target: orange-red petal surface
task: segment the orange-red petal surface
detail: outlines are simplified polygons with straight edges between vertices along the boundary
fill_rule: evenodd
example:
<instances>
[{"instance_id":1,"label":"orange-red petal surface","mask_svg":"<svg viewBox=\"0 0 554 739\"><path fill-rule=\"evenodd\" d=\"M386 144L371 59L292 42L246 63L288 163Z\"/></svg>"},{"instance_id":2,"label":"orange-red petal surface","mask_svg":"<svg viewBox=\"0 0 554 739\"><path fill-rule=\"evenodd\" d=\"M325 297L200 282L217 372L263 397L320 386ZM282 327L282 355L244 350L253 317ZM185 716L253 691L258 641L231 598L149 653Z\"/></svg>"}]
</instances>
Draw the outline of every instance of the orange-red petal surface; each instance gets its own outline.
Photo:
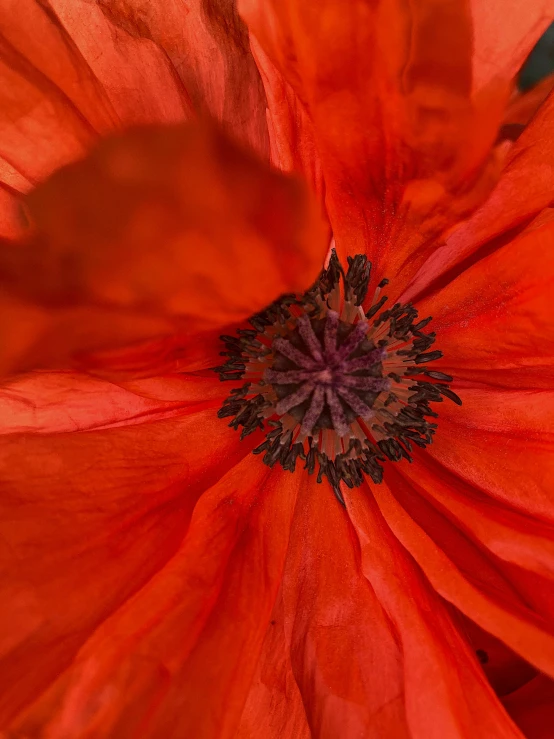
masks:
<instances>
[{"instance_id":1,"label":"orange-red petal surface","mask_svg":"<svg viewBox=\"0 0 554 739\"><path fill-rule=\"evenodd\" d=\"M196 498L248 452L248 445L238 445L236 435L216 418L212 409L198 414L109 430L50 434L19 434L2 437L0 467L2 495L1 535L2 613L0 726L4 728L68 668L79 648L105 619L143 585L172 557L185 533Z\"/></svg>"},{"instance_id":2,"label":"orange-red petal surface","mask_svg":"<svg viewBox=\"0 0 554 739\"><path fill-rule=\"evenodd\" d=\"M469 5L463 1L421 0L402 6L393 1L329 0L322 2L241 0L238 7L254 36L293 87L313 123L316 147L321 159L326 188L326 202L339 254L366 253L376 265L375 278L378 282L384 273L395 278L395 289L400 290L426 258L438 234L475 206L493 184L489 157L507 88L504 80L487 86L477 97L472 97L471 15Z\"/></svg>"},{"instance_id":3,"label":"orange-red petal surface","mask_svg":"<svg viewBox=\"0 0 554 739\"><path fill-rule=\"evenodd\" d=\"M238 15L233 0L188 0L185 6L180 0L93 0L90 15L101 15L115 38L114 46L129 66L132 61L134 74L145 76L148 89L134 92L144 98L165 101L164 89L157 89L157 79L149 79L151 65L147 57L146 64L132 57L134 46L164 58L178 87L186 96L197 113L210 115L223 124L233 137L253 148L264 158L268 158L269 146L266 119L266 102L259 74L250 50L247 30ZM78 44L87 44L87 59L94 68L100 67L99 78L116 99L115 105L130 105L124 100L126 92L119 80L117 67L108 68L107 61L96 61L93 44L78 7L89 3L78 0L79 6L72 0L51 0L65 19L72 19L70 31Z\"/></svg>"},{"instance_id":4,"label":"orange-red petal surface","mask_svg":"<svg viewBox=\"0 0 554 739\"><path fill-rule=\"evenodd\" d=\"M140 128L103 142L88 159L59 171L29 197L29 206L35 229L32 238L19 244L6 245L0 253L0 270L8 289L29 301L53 308L45 317L47 324L58 316L57 310L80 307L113 310L113 321L106 321L104 348L101 335L94 346L76 344L73 349L109 348L121 322L136 317L139 339L144 320L175 320L174 327L192 335L201 329L215 327L247 318L284 292L306 290L318 274L328 245L317 207L299 181L271 170L240 149L212 126L189 126ZM15 341L21 341L21 332L14 330L18 316L12 315L5 330L15 334ZM91 329L83 331L86 342ZM9 354L10 342L2 350ZM59 337L63 347L67 336ZM18 368L17 354L12 363ZM52 344L46 350L56 353Z\"/></svg>"},{"instance_id":5,"label":"orange-red petal surface","mask_svg":"<svg viewBox=\"0 0 554 739\"><path fill-rule=\"evenodd\" d=\"M523 687L502 699L507 711L520 728L527 739L550 739L554 722L554 681L543 675L539 675Z\"/></svg>"},{"instance_id":6,"label":"orange-red petal surface","mask_svg":"<svg viewBox=\"0 0 554 739\"><path fill-rule=\"evenodd\" d=\"M459 379L530 389L551 387L554 374L552 359L554 355L554 340L551 328L554 315L554 309L551 294L554 283L554 251L551 247L554 236L554 223L548 220L540 225L536 225L470 266L461 274L430 297L418 304L420 315L433 315L432 326L438 337L437 345L445 357L436 363L437 369L445 368Z\"/></svg>"},{"instance_id":7,"label":"orange-red petal surface","mask_svg":"<svg viewBox=\"0 0 554 739\"><path fill-rule=\"evenodd\" d=\"M406 724L402 670L402 658L395 633L375 594L362 575L355 533L328 485L318 485L312 476L300 492L294 519L283 582L284 626L294 676L300 690L312 738L327 739L338 736L342 739L356 739L361 736L373 739L390 736L406 739L410 736Z\"/></svg>"},{"instance_id":8,"label":"orange-red petal surface","mask_svg":"<svg viewBox=\"0 0 554 739\"><path fill-rule=\"evenodd\" d=\"M405 299L418 299L418 295L423 292L436 291L446 280L451 279L491 250L512 239L525 228L530 227L543 210L550 207L554 176L554 96L550 95L509 151L498 183L488 199L468 220L454 231L444 246L438 249L423 266L404 295Z\"/></svg>"},{"instance_id":9,"label":"orange-red petal surface","mask_svg":"<svg viewBox=\"0 0 554 739\"><path fill-rule=\"evenodd\" d=\"M492 80L496 78L514 79L532 48L551 22L554 15L554 3L550 0L535 0L530 4L525 5L518 0L471 0L471 10L473 21L473 84L475 89L482 89Z\"/></svg>"},{"instance_id":10,"label":"orange-red petal surface","mask_svg":"<svg viewBox=\"0 0 554 739\"><path fill-rule=\"evenodd\" d=\"M125 605L95 633L78 656L66 682L61 702L48 724L47 737L156 737L232 737L240 718L279 587L289 536L290 523L299 479L277 470L272 471L248 457L202 496L195 509L186 538L170 561Z\"/></svg>"},{"instance_id":11,"label":"orange-red petal surface","mask_svg":"<svg viewBox=\"0 0 554 739\"><path fill-rule=\"evenodd\" d=\"M529 89L524 91L515 90L506 109L501 130L499 136L514 140L518 138L548 97L554 87L554 74L550 74L539 82Z\"/></svg>"},{"instance_id":12,"label":"orange-red petal surface","mask_svg":"<svg viewBox=\"0 0 554 739\"><path fill-rule=\"evenodd\" d=\"M292 670L290 652L285 633L285 614L282 593L279 592L266 633L257 667L242 715L235 739L307 739L312 739L301 695Z\"/></svg>"},{"instance_id":13,"label":"orange-red petal surface","mask_svg":"<svg viewBox=\"0 0 554 739\"><path fill-rule=\"evenodd\" d=\"M18 233L18 195L62 165L83 155L99 135L137 123L171 123L190 119L199 113L207 112L227 127L235 137L255 148L266 159L269 152L263 85L248 46L248 35L232 3L222 0L188 3L186 11L178 0L163 3L132 0L6 0L0 10L0 132L0 182L14 189L15 198L0 200L0 222L5 236Z\"/></svg>"},{"instance_id":14,"label":"orange-red petal surface","mask_svg":"<svg viewBox=\"0 0 554 739\"><path fill-rule=\"evenodd\" d=\"M531 572L530 583L536 587L540 580L543 604L530 597L531 591L520 590L521 582L494 552L486 549L494 535L498 537L498 550L502 546L501 527L490 512L495 504L482 502L484 529L487 513L491 519L489 539L482 542L463 517L457 518L458 509L473 502L473 517L479 516L479 507L474 504L479 491L467 492L469 486L456 485L456 479L444 475L447 484L442 483L436 469L427 470L419 464L408 481L395 470L389 471L388 482L376 489L374 495L382 513L396 535L426 574L436 591L484 629L503 641L515 652L538 668L550 674L554 673L554 631L551 626L553 598L552 578L534 578ZM548 530L536 532L540 527L533 523L529 524L530 533L523 530L524 520L520 515L519 525L512 523L513 560L519 550L527 548L527 559L531 560L534 546L535 568L540 570L545 567L541 560L541 543L549 551ZM448 486L453 487L453 506L446 499ZM521 559L521 568L530 567L524 555ZM510 541L504 532L504 547L509 549ZM496 507L501 515L501 506Z\"/></svg>"},{"instance_id":15,"label":"orange-red petal surface","mask_svg":"<svg viewBox=\"0 0 554 739\"><path fill-rule=\"evenodd\" d=\"M441 465L452 471L459 477L496 499L503 502L525 514L551 524L554 520L551 491L554 480L554 465L552 423L552 392L533 392L519 393L515 391L494 393L462 391L464 402L461 407L450 407L445 403L441 410L438 429L432 445L426 451Z\"/></svg>"},{"instance_id":16,"label":"orange-red petal surface","mask_svg":"<svg viewBox=\"0 0 554 739\"><path fill-rule=\"evenodd\" d=\"M27 432L52 434L67 431L78 431L141 423L184 413L196 412L211 407L215 413L229 392L228 388L220 382L214 373L165 376L150 380L128 381L123 386L74 372L34 372L4 384L0 389L0 434Z\"/></svg>"},{"instance_id":17,"label":"orange-red petal surface","mask_svg":"<svg viewBox=\"0 0 554 739\"><path fill-rule=\"evenodd\" d=\"M348 510L360 541L363 572L372 586L394 629L403 656L406 715L411 737L415 739L439 739L443 737L470 739L496 737L521 738L521 734L506 715L476 660L456 627L442 601L409 555L401 546L383 519L368 489L366 496L357 492L348 495Z\"/></svg>"}]
</instances>

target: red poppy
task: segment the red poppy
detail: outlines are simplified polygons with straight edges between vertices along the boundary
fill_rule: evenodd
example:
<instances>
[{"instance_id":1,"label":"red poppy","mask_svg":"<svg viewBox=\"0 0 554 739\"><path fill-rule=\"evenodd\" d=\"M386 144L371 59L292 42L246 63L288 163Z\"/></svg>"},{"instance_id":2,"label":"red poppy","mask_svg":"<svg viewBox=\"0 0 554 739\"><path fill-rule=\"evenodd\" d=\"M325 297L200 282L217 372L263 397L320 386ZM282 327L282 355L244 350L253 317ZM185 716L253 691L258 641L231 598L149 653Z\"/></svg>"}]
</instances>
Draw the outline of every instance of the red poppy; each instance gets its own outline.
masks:
<instances>
[{"instance_id":1,"label":"red poppy","mask_svg":"<svg viewBox=\"0 0 554 739\"><path fill-rule=\"evenodd\" d=\"M2 11L3 108L4 247L1 253L3 370L1 463L2 613L0 725L8 737L288 737L547 738L553 724L554 633L552 463L552 310L549 291L553 278L551 198L554 102L550 96L512 147L494 147L514 71L548 20L548 3L534 9L438 0L413 3L275 0L240 4L266 91L261 88L244 28L229 3L199 3L186 14L173 2L160 12L143 2L29 2L19 15ZM141 127L105 140L89 156L56 172L25 200L27 229L13 217L18 194L67 161L82 157L99 134L131 123L179 120L201 110L224 122L226 134L210 124ZM330 238L302 181L268 167L259 157L303 174L326 209L336 253L313 288ZM244 438L222 418L250 433Z\"/></svg>"}]
</instances>

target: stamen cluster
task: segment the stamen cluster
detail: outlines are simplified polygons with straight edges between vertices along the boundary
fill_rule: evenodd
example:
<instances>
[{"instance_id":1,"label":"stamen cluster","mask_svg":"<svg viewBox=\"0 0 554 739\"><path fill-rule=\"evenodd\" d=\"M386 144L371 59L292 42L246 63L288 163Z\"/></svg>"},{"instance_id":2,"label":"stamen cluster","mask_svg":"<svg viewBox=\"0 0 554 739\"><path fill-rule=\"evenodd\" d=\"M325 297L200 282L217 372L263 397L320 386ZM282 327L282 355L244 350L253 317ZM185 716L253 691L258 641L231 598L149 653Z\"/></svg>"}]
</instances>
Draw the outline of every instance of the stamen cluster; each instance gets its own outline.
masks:
<instances>
[{"instance_id":1,"label":"stamen cluster","mask_svg":"<svg viewBox=\"0 0 554 739\"><path fill-rule=\"evenodd\" d=\"M423 447L431 443L437 424L431 420L439 415L429 406L447 397L460 405L460 398L448 388L451 376L427 369L428 363L441 357L441 351L427 351L435 341L435 334L421 331L432 319L418 320L418 311L410 304L396 304L388 310L382 310L387 298L380 293L389 281L383 280L376 289L371 304L365 312L362 306L367 296L371 265L363 254L348 259L348 269L345 274L334 252L327 269L323 271L313 288L303 296L286 295L249 320L251 328L238 329L237 336L222 335L228 361L216 368L221 380L246 381L241 387L233 389L217 416L234 418L229 425L236 429L242 427L241 440L258 429L267 430L266 439L254 450L270 468L278 461L285 470L294 471L299 458L311 474L318 468L318 482L327 477L340 501L344 503L340 489L341 481L351 488L360 485L367 474L376 484L382 481L384 460L411 460L412 445Z\"/></svg>"}]
</instances>

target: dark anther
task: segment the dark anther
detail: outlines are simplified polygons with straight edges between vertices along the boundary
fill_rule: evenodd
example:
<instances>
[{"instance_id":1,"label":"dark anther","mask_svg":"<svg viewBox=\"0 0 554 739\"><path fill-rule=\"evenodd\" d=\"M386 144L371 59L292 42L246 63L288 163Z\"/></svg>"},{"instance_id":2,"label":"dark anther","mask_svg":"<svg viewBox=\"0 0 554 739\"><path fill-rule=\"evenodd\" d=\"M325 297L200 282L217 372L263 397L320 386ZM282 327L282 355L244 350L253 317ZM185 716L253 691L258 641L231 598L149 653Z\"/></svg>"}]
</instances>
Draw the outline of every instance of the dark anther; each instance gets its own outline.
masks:
<instances>
[{"instance_id":1,"label":"dark anther","mask_svg":"<svg viewBox=\"0 0 554 739\"><path fill-rule=\"evenodd\" d=\"M414 360L415 364L420 364L433 361L439 359L443 356L441 351L435 351L425 354L420 354L416 356Z\"/></svg>"},{"instance_id":2,"label":"dark anther","mask_svg":"<svg viewBox=\"0 0 554 739\"><path fill-rule=\"evenodd\" d=\"M339 503L344 506L344 489L362 486L366 476L377 485L383 480L383 464L405 460L411 463L413 447L425 448L433 439L437 424L431 421L439 415L429 406L447 399L461 405L461 400L448 386L452 376L428 369L427 364L442 357L441 351L427 351L435 342L435 333L422 332L431 319L418 320L417 309L410 303L398 303L382 311L388 297L379 293L389 282L383 278L368 301L371 264L364 255L349 257L346 274L333 251L328 265L312 288L303 296L285 295L251 318L249 327L238 328L236 335L222 335L225 363L215 368L222 381L239 382L218 412L218 418L230 418L230 427L241 430L241 440L260 430L265 436L252 451L271 467L278 463L287 471L296 472L300 459L307 474L316 474L318 483L326 477Z\"/></svg>"},{"instance_id":3,"label":"dark anther","mask_svg":"<svg viewBox=\"0 0 554 739\"><path fill-rule=\"evenodd\" d=\"M366 318L369 319L373 317L381 308L387 300L387 296L383 296L380 300L365 313Z\"/></svg>"}]
</instances>

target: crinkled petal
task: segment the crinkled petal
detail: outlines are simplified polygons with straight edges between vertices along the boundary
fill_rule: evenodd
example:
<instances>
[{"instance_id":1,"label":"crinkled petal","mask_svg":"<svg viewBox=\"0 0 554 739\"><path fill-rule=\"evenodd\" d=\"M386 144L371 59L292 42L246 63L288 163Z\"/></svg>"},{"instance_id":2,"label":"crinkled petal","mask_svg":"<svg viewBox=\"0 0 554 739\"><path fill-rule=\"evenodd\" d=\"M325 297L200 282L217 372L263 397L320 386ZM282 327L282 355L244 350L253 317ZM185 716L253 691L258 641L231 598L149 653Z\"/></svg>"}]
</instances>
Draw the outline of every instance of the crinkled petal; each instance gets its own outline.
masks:
<instances>
[{"instance_id":1,"label":"crinkled petal","mask_svg":"<svg viewBox=\"0 0 554 739\"><path fill-rule=\"evenodd\" d=\"M179 0L94 0L93 4L114 29L116 37L123 37L125 42L155 49L169 61L173 73L198 113L207 113L224 125L234 138L253 148L264 158L268 158L269 146L266 118L266 102L263 87L250 49L247 30L237 13L234 0L188 0L186 6ZM107 88L114 87L120 99L124 97L125 91L117 80L115 70L105 69L103 79L108 79ZM65 15L73 12L74 0L55 0L58 6L63 6ZM88 38L82 26L74 21L72 29L77 39ZM141 74L144 66L137 60L135 64L135 74ZM162 96L153 84L153 96ZM126 57L126 47L122 46L120 53Z\"/></svg>"},{"instance_id":2,"label":"crinkled petal","mask_svg":"<svg viewBox=\"0 0 554 739\"><path fill-rule=\"evenodd\" d=\"M458 630L442 600L388 527L367 488L364 495L361 490L347 496L348 510L360 542L362 570L375 592L395 631L403 659L406 715L411 737L415 739L437 739L507 737L521 739L521 735L504 711L470 649ZM388 490L384 484L376 487L375 493Z\"/></svg>"},{"instance_id":3,"label":"crinkled petal","mask_svg":"<svg viewBox=\"0 0 554 739\"><path fill-rule=\"evenodd\" d=\"M306 739L312 739L301 695L293 673L290 654L285 633L285 614L282 593L279 593L266 633L259 660L237 732L234 739Z\"/></svg>"},{"instance_id":4,"label":"crinkled petal","mask_svg":"<svg viewBox=\"0 0 554 739\"><path fill-rule=\"evenodd\" d=\"M163 320L191 336L200 331L245 319L285 292L305 290L316 279L328 246L318 209L299 180L273 171L234 144L212 126L141 127L103 142L88 159L60 170L28 197L34 225L33 237L18 244L6 245L0 252L0 272L9 290L32 303L47 306L46 323L55 321L61 310L80 308L111 311L114 320L106 320L104 343L101 337L90 347L90 327L86 326L82 343L77 339L72 351L110 348L121 321ZM6 328L20 342L17 316L11 315ZM56 345L49 342L45 353L56 353ZM134 338L147 338L145 325ZM9 354L12 347L3 339L3 352ZM59 338L65 353L66 335ZM11 363L19 370L17 354ZM158 329L153 336L169 332ZM42 366L39 354L35 366ZM80 323L72 331L83 330Z\"/></svg>"},{"instance_id":5,"label":"crinkled petal","mask_svg":"<svg viewBox=\"0 0 554 739\"><path fill-rule=\"evenodd\" d=\"M283 581L284 625L294 677L299 687L312 737L322 739L339 736L343 739L390 737L406 739L410 736L406 723L402 671L402 659L395 633L378 599L360 571L359 556L354 531L328 486L318 485L312 476L299 495Z\"/></svg>"},{"instance_id":6,"label":"crinkled petal","mask_svg":"<svg viewBox=\"0 0 554 739\"><path fill-rule=\"evenodd\" d=\"M554 511L552 507L552 491L554 483L554 438L552 432L553 392L494 392L461 390L463 401L462 407L444 403L441 407L438 431L427 451L438 463L478 489L527 515L552 525L554 521Z\"/></svg>"},{"instance_id":7,"label":"crinkled petal","mask_svg":"<svg viewBox=\"0 0 554 739\"><path fill-rule=\"evenodd\" d=\"M445 356L435 364L437 369L445 370L459 379L530 389L552 387L554 375L554 335L551 329L554 317L554 303L551 298L554 281L554 251L551 247L554 236L554 221L546 219L470 266L461 274L427 299L418 304L420 315L433 315L432 326L438 337L437 344Z\"/></svg>"},{"instance_id":8,"label":"crinkled petal","mask_svg":"<svg viewBox=\"0 0 554 739\"><path fill-rule=\"evenodd\" d=\"M251 39L252 50L262 77L267 99L267 118L270 137L271 162L284 171L301 173L309 183L323 204L325 193L325 186L312 123L302 103L289 83L285 79L254 36Z\"/></svg>"},{"instance_id":9,"label":"crinkled petal","mask_svg":"<svg viewBox=\"0 0 554 739\"><path fill-rule=\"evenodd\" d=\"M402 6L389 0L370 3L357 0L326 0L317 3L300 0L240 0L239 9L253 34L296 93L312 122L326 188L326 203L339 255L366 253L375 265L374 279L378 282L383 275L395 276L394 289L400 292L429 254L440 232L451 226L486 196L496 176L496 160L490 154L508 90L507 81L498 79L472 96L472 21L469 5L463 1L419 0Z\"/></svg>"},{"instance_id":10,"label":"crinkled petal","mask_svg":"<svg viewBox=\"0 0 554 739\"><path fill-rule=\"evenodd\" d=\"M228 394L228 388L220 382L213 372L205 375L183 374L125 383L123 386L74 372L36 372L18 378L0 387L0 434L28 432L51 434L68 431L77 431L142 423L170 416L199 411L209 407L217 409Z\"/></svg>"},{"instance_id":11,"label":"crinkled petal","mask_svg":"<svg viewBox=\"0 0 554 739\"><path fill-rule=\"evenodd\" d=\"M554 513L552 509L550 492L554 477L554 465L548 462L554 446L554 391L535 391L464 389L461 393L463 405L454 409L444 404L438 422L439 426L433 443L424 454L419 454L412 466L403 466L403 473L433 494L480 543L500 558L554 579ZM455 459L460 460L465 452L478 447L487 450L477 472L471 475L471 464L477 461L477 456L467 457L467 465L454 464ZM505 464L508 474L494 479L494 469L500 470ZM459 443L465 448L459 455L457 447ZM507 483L502 494L500 486L503 482ZM487 486L487 475L490 475L491 485ZM514 462L505 461L511 456ZM436 494L430 486L436 486Z\"/></svg>"},{"instance_id":12,"label":"crinkled petal","mask_svg":"<svg viewBox=\"0 0 554 739\"><path fill-rule=\"evenodd\" d=\"M2 623L0 649L0 727L5 728L69 667L76 654L98 626L152 578L177 551L186 532L193 507L199 496L247 453L248 445L238 444L236 434L218 420L211 409L198 414L108 430L49 434L17 434L3 437L0 452L1 506L0 539Z\"/></svg>"},{"instance_id":13,"label":"crinkled petal","mask_svg":"<svg viewBox=\"0 0 554 739\"><path fill-rule=\"evenodd\" d=\"M533 228L533 223L545 208L550 208L554 183L554 96L551 93L509 151L499 181L490 196L468 221L456 229L441 248L437 250L423 266L405 292L403 298L417 301L422 293L435 292L466 269L528 228Z\"/></svg>"},{"instance_id":14,"label":"crinkled petal","mask_svg":"<svg viewBox=\"0 0 554 739\"><path fill-rule=\"evenodd\" d=\"M77 657L59 694L59 702L48 717L47 736L53 739L77 736L130 737L232 737L239 721L256 666L281 579L299 479L278 470L272 471L249 456L221 478L219 482L202 496L194 511L187 535L173 557L145 586L94 633ZM37 706L27 720L34 721L41 706ZM18 725L25 730L25 720Z\"/></svg>"},{"instance_id":15,"label":"crinkled petal","mask_svg":"<svg viewBox=\"0 0 554 739\"><path fill-rule=\"evenodd\" d=\"M49 174L55 168L83 155L99 134L105 133L118 127L118 117L102 86L50 6L36 0L7 0L0 9L0 127L1 133L0 156L10 168L31 183L35 183Z\"/></svg>"},{"instance_id":16,"label":"crinkled petal","mask_svg":"<svg viewBox=\"0 0 554 739\"><path fill-rule=\"evenodd\" d=\"M15 200L0 200L0 224L5 223L3 234L13 236L18 230L18 195L58 167L83 155L99 135L130 125L144 123L171 123L192 119L197 113L208 113L227 127L237 139L255 148L264 159L269 153L265 97L260 77L248 45L248 34L232 3L225 0L196 1L184 7L178 0L163 3L138 0L7 0L0 10L0 182L15 189ZM14 185L13 177L5 176L4 168L12 168L25 180Z\"/></svg>"},{"instance_id":17,"label":"crinkled petal","mask_svg":"<svg viewBox=\"0 0 554 739\"><path fill-rule=\"evenodd\" d=\"M529 524L530 533L523 530L524 518L512 515L512 541L511 560L517 559L518 550L524 552L520 566L522 577L512 576L513 570L493 551L487 549L487 544L496 535L499 541L495 549L501 549L503 536L505 549L509 549L510 541L490 511L492 505L483 499L484 520L491 519L489 541L481 541L463 518L457 520L456 515L463 504L470 505L471 495L466 493L465 501L459 502L468 486L457 485L454 477L443 474L453 488L453 504L443 501L448 488L441 480L439 469L426 470L421 464L405 480L396 470L388 472L389 482L375 491L375 498L383 515L398 538L418 563L438 593L481 627L501 640L528 662L548 674L554 674L554 629L553 620L554 590L551 577L534 577L532 571L527 577L529 585L527 589L521 587L530 560L534 559L534 568L541 570L548 555L541 552L541 544L552 549L547 533L533 522ZM531 592L539 583L541 595L533 599ZM478 516L481 509L474 504L472 516ZM475 490L474 499L479 496Z\"/></svg>"}]
</instances>

